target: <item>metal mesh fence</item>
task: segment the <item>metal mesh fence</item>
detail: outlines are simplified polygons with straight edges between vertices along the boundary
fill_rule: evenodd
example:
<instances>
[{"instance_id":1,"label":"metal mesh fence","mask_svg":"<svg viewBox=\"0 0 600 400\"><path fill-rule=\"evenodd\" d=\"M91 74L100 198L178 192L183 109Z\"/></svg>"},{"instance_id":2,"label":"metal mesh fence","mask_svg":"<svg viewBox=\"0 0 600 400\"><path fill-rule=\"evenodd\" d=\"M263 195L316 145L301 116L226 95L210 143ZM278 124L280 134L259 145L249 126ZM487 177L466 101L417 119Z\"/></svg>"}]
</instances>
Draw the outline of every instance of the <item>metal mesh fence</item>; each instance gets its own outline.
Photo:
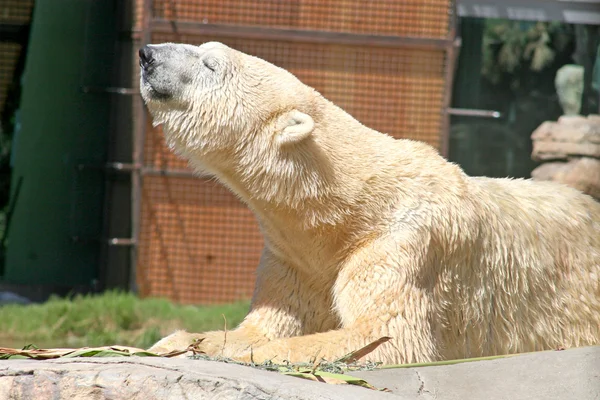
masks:
<instances>
[{"instance_id":1,"label":"metal mesh fence","mask_svg":"<svg viewBox=\"0 0 600 400\"><path fill-rule=\"evenodd\" d=\"M31 10L34 4L34 0L0 0L0 23L29 23L31 16Z\"/></svg>"},{"instance_id":2,"label":"metal mesh fence","mask_svg":"<svg viewBox=\"0 0 600 400\"><path fill-rule=\"evenodd\" d=\"M379 43L378 38L399 38L448 39L450 0L351 1L232 1L177 1L155 0L152 6L153 18L149 24L152 44L169 41L197 44L209 41L220 41L236 49L265 59L288 70L368 126L394 136L425 141L439 148L443 127L443 106L446 92L447 51L444 46L430 44L405 46L401 40ZM165 296L184 303L206 303L225 302L250 297L254 283L254 275L263 242L254 215L227 190L215 182L191 177L185 163L166 148L160 128L152 129L149 124L145 140L144 159L146 170L143 183L138 267L138 284L143 295ZM296 39L290 32L311 32L311 40ZM250 27L262 29L249 35L242 30ZM164 20L177 21L179 25L160 25ZM330 33L347 35L341 38Z\"/></svg>"},{"instance_id":3,"label":"metal mesh fence","mask_svg":"<svg viewBox=\"0 0 600 400\"><path fill-rule=\"evenodd\" d=\"M146 176L143 181L142 238L140 249L140 264L147 266L140 282L146 294L165 296L182 303L219 303L246 298L251 295L254 282L253 272L258 262L262 241L254 216L227 189L216 183L198 179L157 176Z\"/></svg>"},{"instance_id":4,"label":"metal mesh fence","mask_svg":"<svg viewBox=\"0 0 600 400\"><path fill-rule=\"evenodd\" d=\"M22 43L18 43L17 33L21 30L21 25L25 25L29 24L31 16L31 10L33 6L33 0L0 0L0 102L0 113L3 112L9 87L13 83L14 73L22 47Z\"/></svg>"},{"instance_id":5,"label":"metal mesh fence","mask_svg":"<svg viewBox=\"0 0 600 400\"><path fill-rule=\"evenodd\" d=\"M18 43L0 42L0 113L4 110L9 87L13 82L14 72L22 46Z\"/></svg>"},{"instance_id":6,"label":"metal mesh fence","mask_svg":"<svg viewBox=\"0 0 600 400\"><path fill-rule=\"evenodd\" d=\"M206 24L228 24L297 29L388 35L445 38L448 32L448 22L449 0L379 0L369 1L347 0L293 0L289 1L275 0L253 1L225 0L200 1L194 0L155 0L152 9L155 17L171 20L186 21L194 21Z\"/></svg>"}]
</instances>

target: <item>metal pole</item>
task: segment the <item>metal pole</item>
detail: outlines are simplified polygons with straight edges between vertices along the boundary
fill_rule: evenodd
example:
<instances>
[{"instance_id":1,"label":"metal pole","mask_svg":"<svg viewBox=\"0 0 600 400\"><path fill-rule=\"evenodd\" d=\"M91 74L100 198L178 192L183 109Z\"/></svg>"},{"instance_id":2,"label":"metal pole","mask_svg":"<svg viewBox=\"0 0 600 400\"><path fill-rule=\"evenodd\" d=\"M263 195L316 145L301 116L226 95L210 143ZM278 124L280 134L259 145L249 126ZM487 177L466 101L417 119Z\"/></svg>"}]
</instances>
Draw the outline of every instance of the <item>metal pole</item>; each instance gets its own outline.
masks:
<instances>
[{"instance_id":1,"label":"metal pole","mask_svg":"<svg viewBox=\"0 0 600 400\"><path fill-rule=\"evenodd\" d=\"M451 5L448 38L448 45L446 49L446 57L445 86L445 90L443 102L441 139L440 148L441 155L447 158L449 154L450 116L449 110L451 105L453 83L456 63L460 49L461 41L457 34L458 17L457 12L456 1L452 1Z\"/></svg>"},{"instance_id":2,"label":"metal pole","mask_svg":"<svg viewBox=\"0 0 600 400\"><path fill-rule=\"evenodd\" d=\"M428 49L432 48L445 49L453 39L444 38L404 37L400 36L374 35L355 33L288 29L253 26L234 26L226 24L216 24L181 21L153 20L150 25L152 32L168 34L217 36L231 38L243 37L247 39L266 40L272 40L296 43L314 43L374 47L392 47L421 48Z\"/></svg>"},{"instance_id":3,"label":"metal pole","mask_svg":"<svg viewBox=\"0 0 600 400\"><path fill-rule=\"evenodd\" d=\"M130 266L129 287L132 292L138 293L137 280L137 268L139 245L141 218L141 208L143 176L141 168L132 169L131 182L131 236L132 240L130 250ZM139 97L135 103L135 109L134 116L136 123L133 137L132 156L132 163L135 165L143 165L143 156L147 117L143 102ZM150 21L152 17L152 0L144 0L142 20L142 31L140 37L139 47L149 43L151 38L150 25ZM133 57L136 57L135 53L138 49L134 49Z\"/></svg>"}]
</instances>

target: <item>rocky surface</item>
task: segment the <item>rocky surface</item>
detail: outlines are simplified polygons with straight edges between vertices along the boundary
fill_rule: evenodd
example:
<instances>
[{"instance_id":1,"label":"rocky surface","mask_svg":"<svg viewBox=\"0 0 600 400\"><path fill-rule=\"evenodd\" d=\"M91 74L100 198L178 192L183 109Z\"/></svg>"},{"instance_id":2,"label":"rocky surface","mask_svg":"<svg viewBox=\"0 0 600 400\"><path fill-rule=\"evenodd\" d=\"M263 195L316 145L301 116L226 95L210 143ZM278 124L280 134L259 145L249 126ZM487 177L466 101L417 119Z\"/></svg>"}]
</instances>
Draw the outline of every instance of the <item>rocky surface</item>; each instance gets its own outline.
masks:
<instances>
[{"instance_id":1,"label":"rocky surface","mask_svg":"<svg viewBox=\"0 0 600 400\"><path fill-rule=\"evenodd\" d=\"M360 387L336 385L309 381L243 366L200 360L144 358L113 358L59 359L46 361L12 360L0 361L0 400L91 399L131 400L210 399L311 399L393 399L487 399L546 399L597 399L600 394L600 346L562 351L549 351L487 361L472 362L455 365L356 372L351 375L362 377L375 386L390 388L392 393L379 392Z\"/></svg>"},{"instance_id":2,"label":"rocky surface","mask_svg":"<svg viewBox=\"0 0 600 400\"><path fill-rule=\"evenodd\" d=\"M541 124L532 134L533 147L532 158L539 161L552 160L566 160L572 157L587 157L600 158L600 115L591 115L587 117L579 116L561 116L557 122L547 121Z\"/></svg>"},{"instance_id":3,"label":"rocky surface","mask_svg":"<svg viewBox=\"0 0 600 400\"><path fill-rule=\"evenodd\" d=\"M563 116L556 122L545 122L536 129L532 135L533 147L532 158L537 161L542 161L541 165L532 171L532 178L536 180L548 180L562 183L575 188L600 200L600 115L591 115L587 117L579 116Z\"/></svg>"},{"instance_id":4,"label":"rocky surface","mask_svg":"<svg viewBox=\"0 0 600 400\"><path fill-rule=\"evenodd\" d=\"M534 180L548 180L562 183L577 189L600 200L600 159L596 159L584 157L585 158L576 158L566 162L548 162L541 165L530 173Z\"/></svg>"},{"instance_id":5,"label":"rocky surface","mask_svg":"<svg viewBox=\"0 0 600 400\"><path fill-rule=\"evenodd\" d=\"M362 377L371 384L378 387L385 386L402 399L426 399L449 400L475 399L494 400L563 400L572 399L585 400L600 399L600 346L559 351L550 351L526 354L513 357L486 361L472 362L447 366L384 370L355 373L353 375Z\"/></svg>"},{"instance_id":6,"label":"rocky surface","mask_svg":"<svg viewBox=\"0 0 600 400\"><path fill-rule=\"evenodd\" d=\"M361 399L370 400L394 398L392 395L354 386L336 386L297 378L237 365L198 360L137 357L61 359L44 361L22 360L0 361L0 400L77 400L81 399L108 400L248 399L259 400L291 399L295 400L314 399Z\"/></svg>"}]
</instances>

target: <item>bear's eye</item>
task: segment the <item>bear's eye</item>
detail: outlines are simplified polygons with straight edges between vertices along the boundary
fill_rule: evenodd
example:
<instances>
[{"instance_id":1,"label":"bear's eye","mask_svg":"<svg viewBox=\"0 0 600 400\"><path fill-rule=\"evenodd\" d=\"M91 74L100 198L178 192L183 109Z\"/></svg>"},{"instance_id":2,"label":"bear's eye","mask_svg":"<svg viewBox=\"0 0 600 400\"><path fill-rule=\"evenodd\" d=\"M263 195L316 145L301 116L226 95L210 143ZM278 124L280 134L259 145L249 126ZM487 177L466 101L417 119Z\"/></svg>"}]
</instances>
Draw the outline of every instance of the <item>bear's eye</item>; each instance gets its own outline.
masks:
<instances>
[{"instance_id":1,"label":"bear's eye","mask_svg":"<svg viewBox=\"0 0 600 400\"><path fill-rule=\"evenodd\" d=\"M211 57L206 57L202 59L203 64L210 70L214 72L216 69L218 65L217 61L215 58Z\"/></svg>"}]
</instances>

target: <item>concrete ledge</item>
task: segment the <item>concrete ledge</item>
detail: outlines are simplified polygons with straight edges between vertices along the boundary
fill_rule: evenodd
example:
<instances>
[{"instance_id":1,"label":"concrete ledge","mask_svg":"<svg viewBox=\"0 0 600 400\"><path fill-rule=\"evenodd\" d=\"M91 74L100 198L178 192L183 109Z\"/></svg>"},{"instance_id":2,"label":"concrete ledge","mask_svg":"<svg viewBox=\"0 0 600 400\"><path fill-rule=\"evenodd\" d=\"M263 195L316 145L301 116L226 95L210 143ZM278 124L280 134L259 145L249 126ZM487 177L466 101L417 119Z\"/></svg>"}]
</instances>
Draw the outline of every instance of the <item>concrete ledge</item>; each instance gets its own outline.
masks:
<instances>
[{"instance_id":1,"label":"concrete ledge","mask_svg":"<svg viewBox=\"0 0 600 400\"><path fill-rule=\"evenodd\" d=\"M392 394L351 386L338 386L304 380L242 366L199 360L144 358L98 358L62 359L45 361L19 360L0 361L0 399L14 400L77 399L145 400L196 399L366 399L440 399L509 399L580 400L600 398L600 346L561 351L552 351L528 354L509 358L433 367L391 369L357 372L351 375L362 377L375 386L392 389Z\"/></svg>"},{"instance_id":2,"label":"concrete ledge","mask_svg":"<svg viewBox=\"0 0 600 400\"><path fill-rule=\"evenodd\" d=\"M430 399L447 400L462 399L509 400L532 399L541 400L600 399L600 346L595 346L561 351L549 351L525 354L508 358L441 366L404 369L387 369L375 371L354 372L354 376L362 377L377 387L387 387L402 398L413 399Z\"/></svg>"}]
</instances>

